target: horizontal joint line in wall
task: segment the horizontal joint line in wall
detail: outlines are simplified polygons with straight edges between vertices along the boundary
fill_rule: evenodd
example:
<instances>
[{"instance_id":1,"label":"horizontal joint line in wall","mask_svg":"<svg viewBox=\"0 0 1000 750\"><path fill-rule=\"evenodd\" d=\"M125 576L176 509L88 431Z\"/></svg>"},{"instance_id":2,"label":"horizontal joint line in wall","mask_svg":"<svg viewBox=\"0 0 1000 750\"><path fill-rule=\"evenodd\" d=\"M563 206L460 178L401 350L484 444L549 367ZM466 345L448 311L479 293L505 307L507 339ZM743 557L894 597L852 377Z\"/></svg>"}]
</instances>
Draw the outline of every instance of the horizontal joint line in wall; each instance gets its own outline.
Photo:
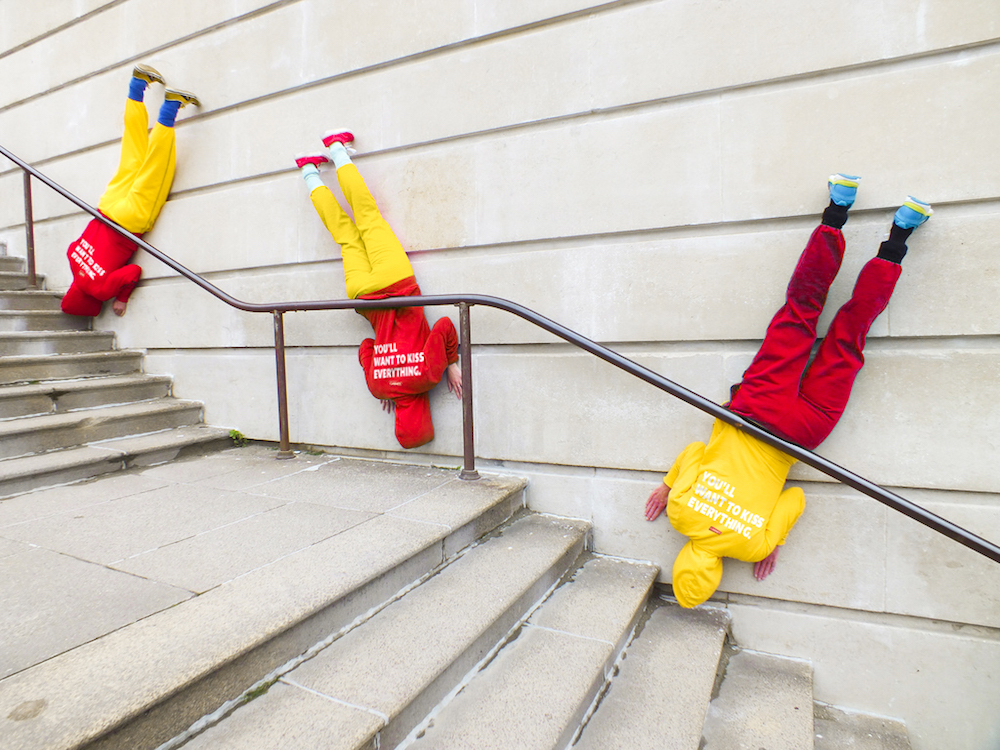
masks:
<instances>
[{"instance_id":1,"label":"horizontal joint line in wall","mask_svg":"<svg viewBox=\"0 0 1000 750\"><path fill-rule=\"evenodd\" d=\"M564 114L411 144L368 152L364 156L392 153L419 147L539 126L552 125L583 118L616 116L624 113L775 86L854 74L860 71L896 66L933 58L952 57L971 51L1000 46L1000 39L989 39L967 44L805 72L640 101ZM571 20L596 12L591 8L459 41L304 83L185 118L178 126L224 115L236 109L265 102L338 81L495 40L513 34ZM269 6L208 28L104 68L46 91L0 107L0 113L19 105L103 73L190 39L301 0L282 0ZM34 166L42 166L52 161L96 149L117 142L117 140L93 145L57 156L35 162ZM618 0L599 6L595 10L610 9L652 0Z\"/></svg>"},{"instance_id":2,"label":"horizontal joint line in wall","mask_svg":"<svg viewBox=\"0 0 1000 750\"><path fill-rule=\"evenodd\" d=\"M622 6L658 0L613 0L600 5L547 18L469 38L319 79L286 89L188 118L186 120L196 120L244 106L345 78L382 69L504 37L567 21ZM1 106L0 113L114 69L132 64L142 59L192 40L297 3L303 0L278 0L268 5L193 32L164 44L148 49L129 58L93 71L47 90ZM0 58L24 48L126 0L117 0L112 3L47 33L6 53L0 54Z\"/></svg>"},{"instance_id":3,"label":"horizontal joint line in wall","mask_svg":"<svg viewBox=\"0 0 1000 750\"><path fill-rule=\"evenodd\" d=\"M160 52L243 21L249 20L302 0L279 0L268 5L212 25L173 40L169 42L143 51L123 60L89 72L83 76L65 82L45 91L36 93L17 101L0 106L0 113L43 97L81 82L124 66L128 66ZM0 54L0 59L56 33L122 3L128 0L116 0L71 22L13 50ZM198 116L185 119L198 119Z\"/></svg>"},{"instance_id":4,"label":"horizontal joint line in wall","mask_svg":"<svg viewBox=\"0 0 1000 750\"><path fill-rule=\"evenodd\" d=\"M1000 641L1000 627L958 622L912 614L855 609L833 605L761 597L750 594L725 592L726 601L712 602L729 608L731 605L773 609L803 616L824 616L840 620L855 620L867 625L890 627L967 638L975 638L987 641Z\"/></svg>"},{"instance_id":5,"label":"horizontal joint line in wall","mask_svg":"<svg viewBox=\"0 0 1000 750\"><path fill-rule=\"evenodd\" d=\"M47 38L55 35L107 11L116 6L127 2L127 0L111 0L111 1L78 17L73 18L66 22L60 25L42 33L35 37L7 50L0 52L0 60L6 57L28 48L42 41Z\"/></svg>"}]
</instances>

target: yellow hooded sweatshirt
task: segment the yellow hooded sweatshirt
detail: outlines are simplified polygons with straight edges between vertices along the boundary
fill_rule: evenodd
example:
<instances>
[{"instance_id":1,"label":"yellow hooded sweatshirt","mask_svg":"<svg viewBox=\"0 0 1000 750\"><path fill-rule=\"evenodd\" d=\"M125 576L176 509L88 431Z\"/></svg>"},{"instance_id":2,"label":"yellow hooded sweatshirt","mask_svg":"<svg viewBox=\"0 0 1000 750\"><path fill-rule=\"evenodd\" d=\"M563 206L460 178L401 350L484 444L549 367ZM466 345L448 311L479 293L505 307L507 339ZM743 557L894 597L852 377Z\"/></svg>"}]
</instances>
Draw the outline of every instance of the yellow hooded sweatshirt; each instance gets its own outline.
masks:
<instances>
[{"instance_id":1,"label":"yellow hooded sweatshirt","mask_svg":"<svg viewBox=\"0 0 1000 750\"><path fill-rule=\"evenodd\" d=\"M670 491L667 507L668 518L675 529L690 539L678 554L673 567L674 594L683 607L693 607L705 601L718 587L722 574L722 556L749 562L761 561L782 543L804 510L806 498L799 487L783 489L787 475L795 459L717 418L708 445L700 442L690 443L678 457L664 480Z\"/></svg>"}]
</instances>

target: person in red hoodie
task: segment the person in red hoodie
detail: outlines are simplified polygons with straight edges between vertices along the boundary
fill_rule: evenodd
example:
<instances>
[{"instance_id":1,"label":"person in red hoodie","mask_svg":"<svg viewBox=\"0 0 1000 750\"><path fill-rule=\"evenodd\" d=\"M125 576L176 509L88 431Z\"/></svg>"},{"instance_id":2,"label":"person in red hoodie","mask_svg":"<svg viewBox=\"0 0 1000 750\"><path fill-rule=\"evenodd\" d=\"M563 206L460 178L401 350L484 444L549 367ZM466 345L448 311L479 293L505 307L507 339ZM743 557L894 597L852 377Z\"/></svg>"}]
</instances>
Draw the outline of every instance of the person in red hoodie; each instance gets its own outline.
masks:
<instances>
[{"instance_id":1,"label":"person in red hoodie","mask_svg":"<svg viewBox=\"0 0 1000 750\"><path fill-rule=\"evenodd\" d=\"M930 205L910 196L895 213L888 237L861 270L850 299L838 310L811 361L818 323L830 287L838 273L847 247L842 230L857 193L859 177L837 174L828 179L830 202L800 257L786 291L786 302L773 317L761 346L739 384L732 387L729 409L784 439L813 451L827 438L845 410L855 380L864 363L863 353L869 328L887 306L899 278L909 235L932 215ZM690 443L646 501L645 518L653 522L665 512L672 526L689 539L676 556L672 572L673 593L682 607L695 607L708 599L720 585L725 557L754 563L753 576L762 581L774 571L781 546L806 507L802 488L784 486L794 458L717 418L709 441Z\"/></svg>"},{"instance_id":2,"label":"person in red hoodie","mask_svg":"<svg viewBox=\"0 0 1000 750\"><path fill-rule=\"evenodd\" d=\"M350 299L380 299L421 294L411 265L401 244L381 214L366 184L350 158L354 135L345 129L327 132L323 139L328 152L297 157L296 162L309 189L311 201L324 224L341 248L347 294ZM385 411L395 411L395 435L402 448L414 448L430 442L434 436L428 392L445 377L449 390L462 398L461 374L458 365L458 336L450 318L441 318L431 329L421 307L358 309L372 324L376 338L365 338L359 350L359 361L364 370L368 388L375 397L382 400ZM320 178L318 166L330 162L335 165L338 182L354 214L353 222Z\"/></svg>"},{"instance_id":3,"label":"person in red hoodie","mask_svg":"<svg viewBox=\"0 0 1000 750\"><path fill-rule=\"evenodd\" d=\"M165 84L163 76L151 66L139 64L134 68L125 109L125 126L118 169L99 201L98 209L102 214L133 234L140 236L151 229L165 202L174 176L176 158L174 124L179 109L188 104L200 105L197 97L189 92L168 88L151 135L148 126L148 114L143 101L146 88L151 83ZM73 280L61 303L62 311L71 315L94 317L99 314L105 301L113 299L113 312L120 317L125 313L128 300L141 275L141 267L129 262L137 247L135 243L119 234L95 218L91 220L80 237L69 246L67 253Z\"/></svg>"}]
</instances>

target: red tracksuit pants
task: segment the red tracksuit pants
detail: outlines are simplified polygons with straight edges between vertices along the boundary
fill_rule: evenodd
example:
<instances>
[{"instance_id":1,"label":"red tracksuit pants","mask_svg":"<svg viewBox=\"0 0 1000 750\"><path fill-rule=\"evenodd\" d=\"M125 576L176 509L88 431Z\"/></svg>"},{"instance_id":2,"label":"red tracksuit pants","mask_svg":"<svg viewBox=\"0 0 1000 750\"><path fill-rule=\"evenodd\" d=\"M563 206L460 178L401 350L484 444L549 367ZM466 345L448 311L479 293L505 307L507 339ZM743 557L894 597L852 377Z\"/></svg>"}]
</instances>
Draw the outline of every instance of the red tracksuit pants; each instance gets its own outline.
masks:
<instances>
[{"instance_id":1,"label":"red tracksuit pants","mask_svg":"<svg viewBox=\"0 0 1000 750\"><path fill-rule=\"evenodd\" d=\"M776 434L811 450L817 447L831 432L846 407L854 381L864 363L863 350L870 326L887 305L901 271L900 265L877 257L869 261L860 272L851 298L838 311L811 364L807 365L816 336L817 321L823 309L829 288L839 271L845 250L844 234L839 230L822 224L812 234L789 283L785 303L771 321L763 343L734 394L729 409L760 424Z\"/></svg>"}]
</instances>

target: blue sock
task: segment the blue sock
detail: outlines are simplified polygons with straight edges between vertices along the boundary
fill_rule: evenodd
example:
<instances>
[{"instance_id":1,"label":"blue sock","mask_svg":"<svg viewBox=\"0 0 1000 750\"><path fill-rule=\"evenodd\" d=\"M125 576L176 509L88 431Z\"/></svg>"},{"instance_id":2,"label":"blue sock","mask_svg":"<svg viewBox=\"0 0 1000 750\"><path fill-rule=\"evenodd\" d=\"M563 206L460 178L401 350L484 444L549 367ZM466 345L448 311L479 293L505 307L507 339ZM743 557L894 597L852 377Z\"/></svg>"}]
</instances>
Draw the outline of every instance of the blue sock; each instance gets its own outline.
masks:
<instances>
[{"instance_id":1,"label":"blue sock","mask_svg":"<svg viewBox=\"0 0 1000 750\"><path fill-rule=\"evenodd\" d=\"M140 78L132 77L129 86L129 98L135 101L143 102L144 98L144 94L148 83Z\"/></svg>"},{"instance_id":2,"label":"blue sock","mask_svg":"<svg viewBox=\"0 0 1000 750\"><path fill-rule=\"evenodd\" d=\"M177 114L181 107L181 102L176 100L165 100L161 106L158 118L159 123L167 127L174 127Z\"/></svg>"}]
</instances>

